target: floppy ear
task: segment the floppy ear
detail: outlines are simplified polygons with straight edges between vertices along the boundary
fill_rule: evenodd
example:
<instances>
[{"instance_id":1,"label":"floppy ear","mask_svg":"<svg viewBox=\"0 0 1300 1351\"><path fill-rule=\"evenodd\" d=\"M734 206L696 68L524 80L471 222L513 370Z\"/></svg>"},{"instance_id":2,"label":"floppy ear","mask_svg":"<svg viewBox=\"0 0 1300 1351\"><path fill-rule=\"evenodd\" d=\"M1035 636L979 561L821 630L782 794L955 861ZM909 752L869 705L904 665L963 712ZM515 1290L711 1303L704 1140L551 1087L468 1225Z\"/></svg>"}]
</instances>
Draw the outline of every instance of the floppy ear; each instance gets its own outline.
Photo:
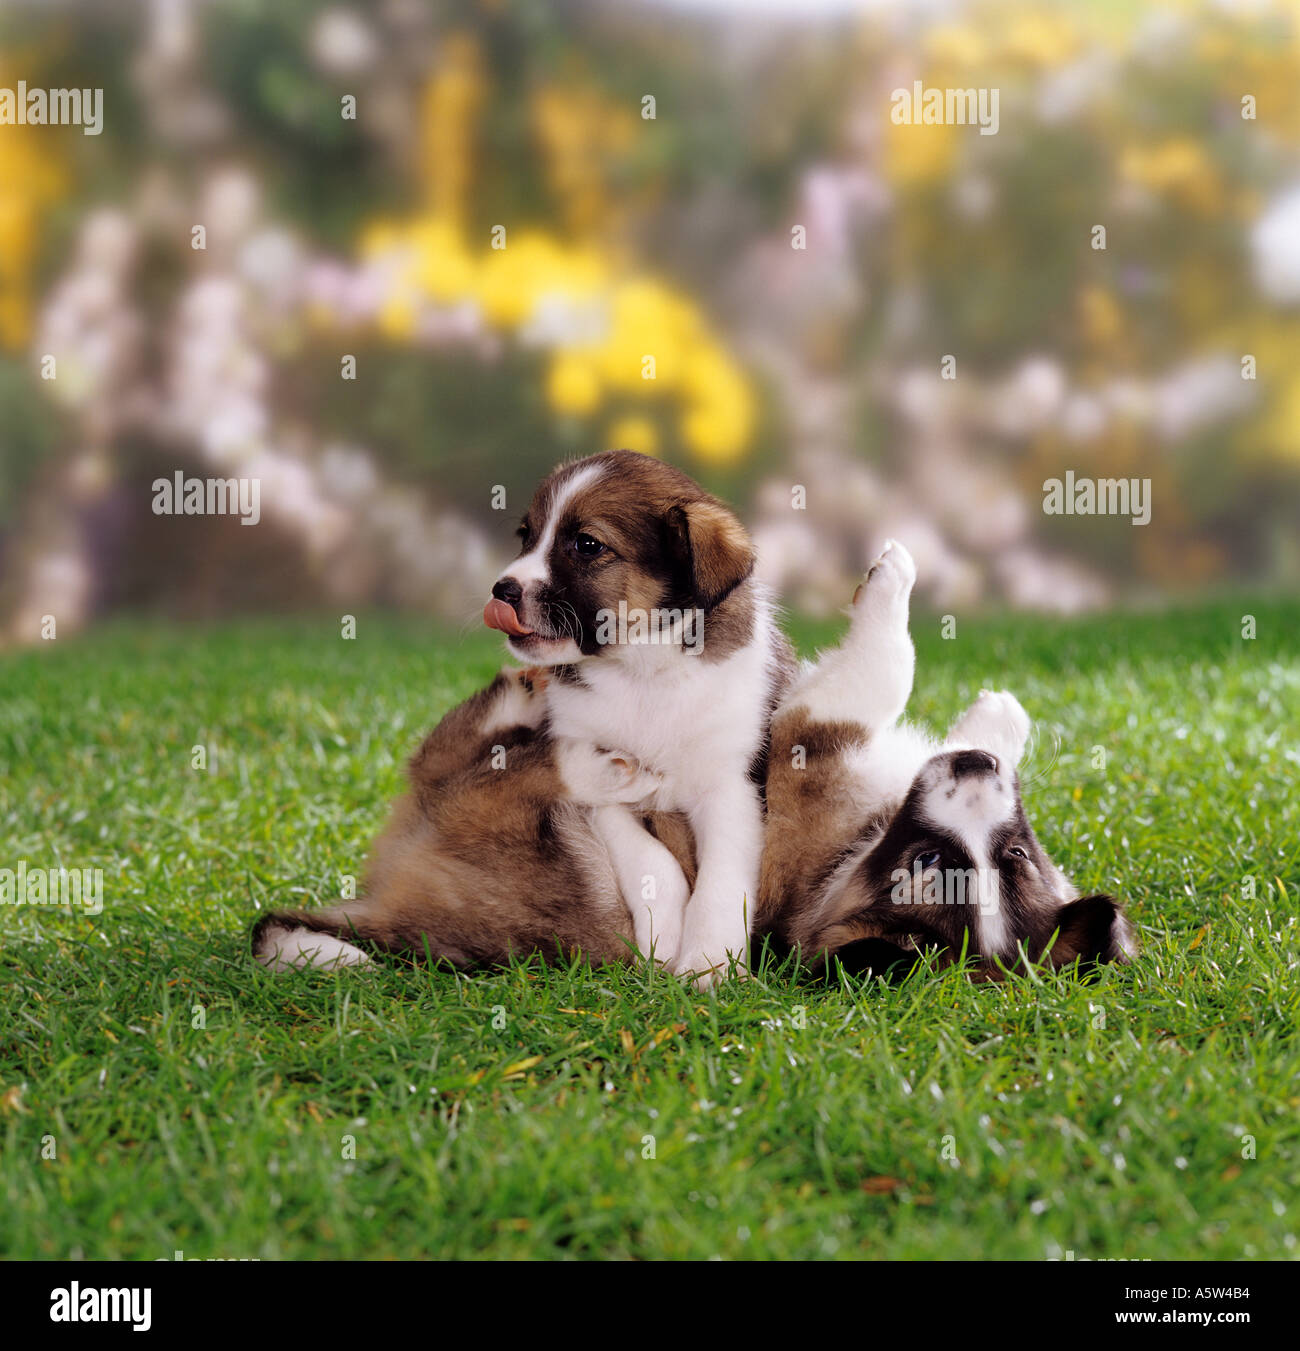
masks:
<instances>
[{"instance_id":1,"label":"floppy ear","mask_svg":"<svg viewBox=\"0 0 1300 1351\"><path fill-rule=\"evenodd\" d=\"M1052 966L1059 968L1079 959L1082 965L1092 965L1099 962L1126 962L1136 955L1137 949L1131 925L1123 913L1119 902L1112 896L1100 894L1071 901L1056 912L1055 923L1058 933L1050 952Z\"/></svg>"},{"instance_id":2,"label":"floppy ear","mask_svg":"<svg viewBox=\"0 0 1300 1351\"><path fill-rule=\"evenodd\" d=\"M704 499L671 508L666 519L676 552L683 565L694 604L707 612L714 607L753 572L755 554L747 533L738 518L719 501Z\"/></svg>"}]
</instances>

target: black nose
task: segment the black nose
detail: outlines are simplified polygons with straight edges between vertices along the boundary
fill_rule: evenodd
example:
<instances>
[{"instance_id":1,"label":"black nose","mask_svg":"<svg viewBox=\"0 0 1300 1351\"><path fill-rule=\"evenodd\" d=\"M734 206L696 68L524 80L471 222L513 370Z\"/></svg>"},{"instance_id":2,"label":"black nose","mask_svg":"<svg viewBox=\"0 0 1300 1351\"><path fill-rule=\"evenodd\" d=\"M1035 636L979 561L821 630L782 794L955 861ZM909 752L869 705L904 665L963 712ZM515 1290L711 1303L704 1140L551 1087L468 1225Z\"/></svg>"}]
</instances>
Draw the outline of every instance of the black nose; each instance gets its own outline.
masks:
<instances>
[{"instance_id":1,"label":"black nose","mask_svg":"<svg viewBox=\"0 0 1300 1351\"><path fill-rule=\"evenodd\" d=\"M506 577L497 581L492 588L492 596L507 603L513 607L517 607L522 598L522 587L513 577Z\"/></svg>"},{"instance_id":2,"label":"black nose","mask_svg":"<svg viewBox=\"0 0 1300 1351\"><path fill-rule=\"evenodd\" d=\"M952 758L951 767L954 778L984 776L998 773L998 759L989 752L972 749L956 753Z\"/></svg>"}]
</instances>

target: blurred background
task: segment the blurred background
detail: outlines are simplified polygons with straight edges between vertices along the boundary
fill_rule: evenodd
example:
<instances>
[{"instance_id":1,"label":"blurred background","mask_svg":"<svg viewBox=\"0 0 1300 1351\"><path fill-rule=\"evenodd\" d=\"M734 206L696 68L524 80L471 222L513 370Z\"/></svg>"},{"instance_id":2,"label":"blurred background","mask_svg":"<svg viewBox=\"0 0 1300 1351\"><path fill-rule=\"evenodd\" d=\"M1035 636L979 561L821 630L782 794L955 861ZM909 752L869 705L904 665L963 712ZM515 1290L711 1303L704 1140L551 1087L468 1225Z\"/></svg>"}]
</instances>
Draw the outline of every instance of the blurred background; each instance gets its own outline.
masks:
<instances>
[{"instance_id":1,"label":"blurred background","mask_svg":"<svg viewBox=\"0 0 1300 1351\"><path fill-rule=\"evenodd\" d=\"M1070 611L1233 586L1294 585L1300 562L1300 11L1295 0L1064 4L778 0L381 0L351 5L300 0L56 0L0 5L0 88L102 88L103 128L0 125L0 635L30 643L53 614L62 633L124 609L196 618L248 611L388 605L461 621L477 612L536 479L561 458L622 445L670 459L737 504L757 533L764 570L790 605L817 613L844 603L873 546L895 533L912 547L931 603ZM258 479L262 520L154 515L152 481L175 475ZM1152 518L1045 516L1043 482L1065 474L1150 480ZM894 123L893 90L996 88L999 128Z\"/></svg>"}]
</instances>

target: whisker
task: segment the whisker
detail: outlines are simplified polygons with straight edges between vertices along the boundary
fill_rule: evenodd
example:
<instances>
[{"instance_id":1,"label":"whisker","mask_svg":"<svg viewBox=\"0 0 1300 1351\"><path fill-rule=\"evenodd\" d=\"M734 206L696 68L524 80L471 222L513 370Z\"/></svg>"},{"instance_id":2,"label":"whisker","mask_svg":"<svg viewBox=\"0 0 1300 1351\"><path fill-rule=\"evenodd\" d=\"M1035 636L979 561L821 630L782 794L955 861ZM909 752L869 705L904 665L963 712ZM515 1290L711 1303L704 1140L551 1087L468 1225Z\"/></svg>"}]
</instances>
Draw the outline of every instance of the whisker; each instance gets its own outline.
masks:
<instances>
[{"instance_id":1,"label":"whisker","mask_svg":"<svg viewBox=\"0 0 1300 1351\"><path fill-rule=\"evenodd\" d=\"M1035 770L1028 779L1022 778L1022 791L1031 788L1044 781L1054 768L1061 754L1062 738L1059 729L1054 728L1052 732L1053 741L1051 759L1047 764ZM1037 749L1038 737L1038 729L1036 725L1032 728L1027 759L1032 760Z\"/></svg>"},{"instance_id":2,"label":"whisker","mask_svg":"<svg viewBox=\"0 0 1300 1351\"><path fill-rule=\"evenodd\" d=\"M547 617L563 636L570 638L577 645L581 645L582 624L573 605L563 600L554 599L548 602ZM552 617L557 614L561 622L557 625Z\"/></svg>"}]
</instances>

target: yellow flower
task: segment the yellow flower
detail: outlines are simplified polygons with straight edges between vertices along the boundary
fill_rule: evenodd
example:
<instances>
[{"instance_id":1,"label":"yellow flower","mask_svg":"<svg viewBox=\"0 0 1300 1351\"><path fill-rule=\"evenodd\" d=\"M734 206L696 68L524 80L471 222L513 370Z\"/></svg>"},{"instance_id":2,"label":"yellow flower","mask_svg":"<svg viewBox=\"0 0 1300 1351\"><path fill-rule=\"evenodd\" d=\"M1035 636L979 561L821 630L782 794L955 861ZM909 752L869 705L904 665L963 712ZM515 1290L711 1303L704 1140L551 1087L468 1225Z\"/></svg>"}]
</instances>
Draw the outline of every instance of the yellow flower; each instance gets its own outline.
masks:
<instances>
[{"instance_id":1,"label":"yellow flower","mask_svg":"<svg viewBox=\"0 0 1300 1351\"><path fill-rule=\"evenodd\" d=\"M941 179L947 175L955 157L957 128L950 124L894 123L891 118L886 128L884 166L886 175L892 182L905 186L918 186ZM919 110L914 110L913 116L919 115Z\"/></svg>"},{"instance_id":2,"label":"yellow flower","mask_svg":"<svg viewBox=\"0 0 1300 1351\"><path fill-rule=\"evenodd\" d=\"M1278 459L1300 463L1300 376L1292 378L1279 393L1261 428L1265 449Z\"/></svg>"},{"instance_id":3,"label":"yellow flower","mask_svg":"<svg viewBox=\"0 0 1300 1351\"><path fill-rule=\"evenodd\" d=\"M615 287L610 306L610 334L599 353L602 375L615 388L648 396L662 395L672 389L682 377L687 357L687 348L701 325L694 307L665 285L650 278L634 278ZM654 379L647 378L647 358L652 358Z\"/></svg>"},{"instance_id":4,"label":"yellow flower","mask_svg":"<svg viewBox=\"0 0 1300 1351\"><path fill-rule=\"evenodd\" d=\"M590 360L571 352L561 352L552 361L547 375L546 388L547 398L553 409L560 414L578 416L589 414L598 406L601 398L601 384L596 368Z\"/></svg>"},{"instance_id":5,"label":"yellow flower","mask_svg":"<svg viewBox=\"0 0 1300 1351\"><path fill-rule=\"evenodd\" d=\"M1078 38L1065 16L1040 12L1023 15L1013 23L1005 39L1005 49L1010 56L1040 67L1058 67L1064 64L1076 50Z\"/></svg>"},{"instance_id":6,"label":"yellow flower","mask_svg":"<svg viewBox=\"0 0 1300 1351\"><path fill-rule=\"evenodd\" d=\"M380 309L378 317L378 327L385 337L395 340L405 340L413 336L416 326L416 315L415 306L411 295L409 291L404 294L399 292L389 296Z\"/></svg>"},{"instance_id":7,"label":"yellow flower","mask_svg":"<svg viewBox=\"0 0 1300 1351\"><path fill-rule=\"evenodd\" d=\"M1084 339L1097 346L1106 346L1114 342L1120 335L1123 325L1122 314L1112 294L1107 289L1093 285L1084 288L1079 297L1079 312Z\"/></svg>"},{"instance_id":8,"label":"yellow flower","mask_svg":"<svg viewBox=\"0 0 1300 1351\"><path fill-rule=\"evenodd\" d=\"M626 152L635 139L638 121L624 103L611 101L593 89L568 83L543 85L532 96L532 113L552 195L561 207L568 227L578 233L592 233L609 225L615 202L608 190L607 163Z\"/></svg>"},{"instance_id":9,"label":"yellow flower","mask_svg":"<svg viewBox=\"0 0 1300 1351\"><path fill-rule=\"evenodd\" d=\"M706 405L688 409L682 418L681 433L684 441L698 457L712 463L725 464L735 462L743 452L748 432L746 423L731 416L724 410Z\"/></svg>"},{"instance_id":10,"label":"yellow flower","mask_svg":"<svg viewBox=\"0 0 1300 1351\"><path fill-rule=\"evenodd\" d=\"M446 220L430 218L417 224L411 233L417 259L414 277L417 285L438 304L454 304L472 294L477 280L477 271L474 261L465 247L459 230Z\"/></svg>"},{"instance_id":11,"label":"yellow flower","mask_svg":"<svg viewBox=\"0 0 1300 1351\"><path fill-rule=\"evenodd\" d=\"M988 50L987 43L975 29L965 24L946 23L935 27L925 39L925 53L935 63L966 67L979 65L987 59Z\"/></svg>"},{"instance_id":12,"label":"yellow flower","mask_svg":"<svg viewBox=\"0 0 1300 1351\"><path fill-rule=\"evenodd\" d=\"M1167 195L1179 204L1206 214L1223 203L1223 189L1217 170L1202 147L1189 137L1178 137L1149 148L1130 146L1123 151L1120 160L1121 175L1151 191Z\"/></svg>"},{"instance_id":13,"label":"yellow flower","mask_svg":"<svg viewBox=\"0 0 1300 1351\"><path fill-rule=\"evenodd\" d=\"M472 175L473 132L487 89L478 42L471 33L452 33L443 40L437 69L425 89L421 118L421 162L431 202L437 215L462 220Z\"/></svg>"},{"instance_id":14,"label":"yellow flower","mask_svg":"<svg viewBox=\"0 0 1300 1351\"><path fill-rule=\"evenodd\" d=\"M392 251L401 245L405 237L405 227L395 222L377 218L363 227L359 242L359 250L362 257L372 257Z\"/></svg>"},{"instance_id":15,"label":"yellow flower","mask_svg":"<svg viewBox=\"0 0 1300 1351\"><path fill-rule=\"evenodd\" d=\"M17 349L27 341L30 325L31 287L43 233L43 219L46 208L65 193L67 178L57 136L40 127L6 126L0 129L0 345ZM9 74L0 72L0 86L10 87L14 82Z\"/></svg>"},{"instance_id":16,"label":"yellow flower","mask_svg":"<svg viewBox=\"0 0 1300 1351\"><path fill-rule=\"evenodd\" d=\"M529 341L553 344L544 382L546 402L559 415L584 418L597 410L608 392L623 396L621 404L675 397L685 442L700 456L724 463L744 453L755 417L747 382L712 335L694 300L662 280L646 275L618 276L619 256L605 252L591 234L576 243L539 230L509 225L503 247L467 237L464 222L472 137L485 85L473 41L454 39L426 93L422 129L425 170L432 189L425 214L408 221L376 220L363 229L361 255L383 260L391 288L377 320L381 332L396 341L413 337L422 303L474 302L487 323ZM627 111L608 108L598 99L551 87L534 98L533 108L555 195L567 198L569 224L578 231L610 215L598 161L626 150L636 131ZM659 453L659 423L632 410L606 428L612 441L648 453Z\"/></svg>"},{"instance_id":17,"label":"yellow flower","mask_svg":"<svg viewBox=\"0 0 1300 1351\"><path fill-rule=\"evenodd\" d=\"M683 439L693 452L701 458L719 464L734 462L742 455L751 435L754 415L752 399L746 382L740 371L720 349L706 345L693 354L688 366L686 383L690 401L682 419L681 428Z\"/></svg>"},{"instance_id":18,"label":"yellow flower","mask_svg":"<svg viewBox=\"0 0 1300 1351\"><path fill-rule=\"evenodd\" d=\"M649 455L657 455L659 438L654 422L643 416L626 416L611 423L605 432L604 445L612 449L629 449Z\"/></svg>"},{"instance_id":19,"label":"yellow flower","mask_svg":"<svg viewBox=\"0 0 1300 1351\"><path fill-rule=\"evenodd\" d=\"M551 278L556 274L560 250L550 239L536 232L524 231L514 235L507 233L505 248L488 249L479 268L478 300L488 321L502 327L516 327L527 321L534 313L538 299L547 289Z\"/></svg>"}]
</instances>

